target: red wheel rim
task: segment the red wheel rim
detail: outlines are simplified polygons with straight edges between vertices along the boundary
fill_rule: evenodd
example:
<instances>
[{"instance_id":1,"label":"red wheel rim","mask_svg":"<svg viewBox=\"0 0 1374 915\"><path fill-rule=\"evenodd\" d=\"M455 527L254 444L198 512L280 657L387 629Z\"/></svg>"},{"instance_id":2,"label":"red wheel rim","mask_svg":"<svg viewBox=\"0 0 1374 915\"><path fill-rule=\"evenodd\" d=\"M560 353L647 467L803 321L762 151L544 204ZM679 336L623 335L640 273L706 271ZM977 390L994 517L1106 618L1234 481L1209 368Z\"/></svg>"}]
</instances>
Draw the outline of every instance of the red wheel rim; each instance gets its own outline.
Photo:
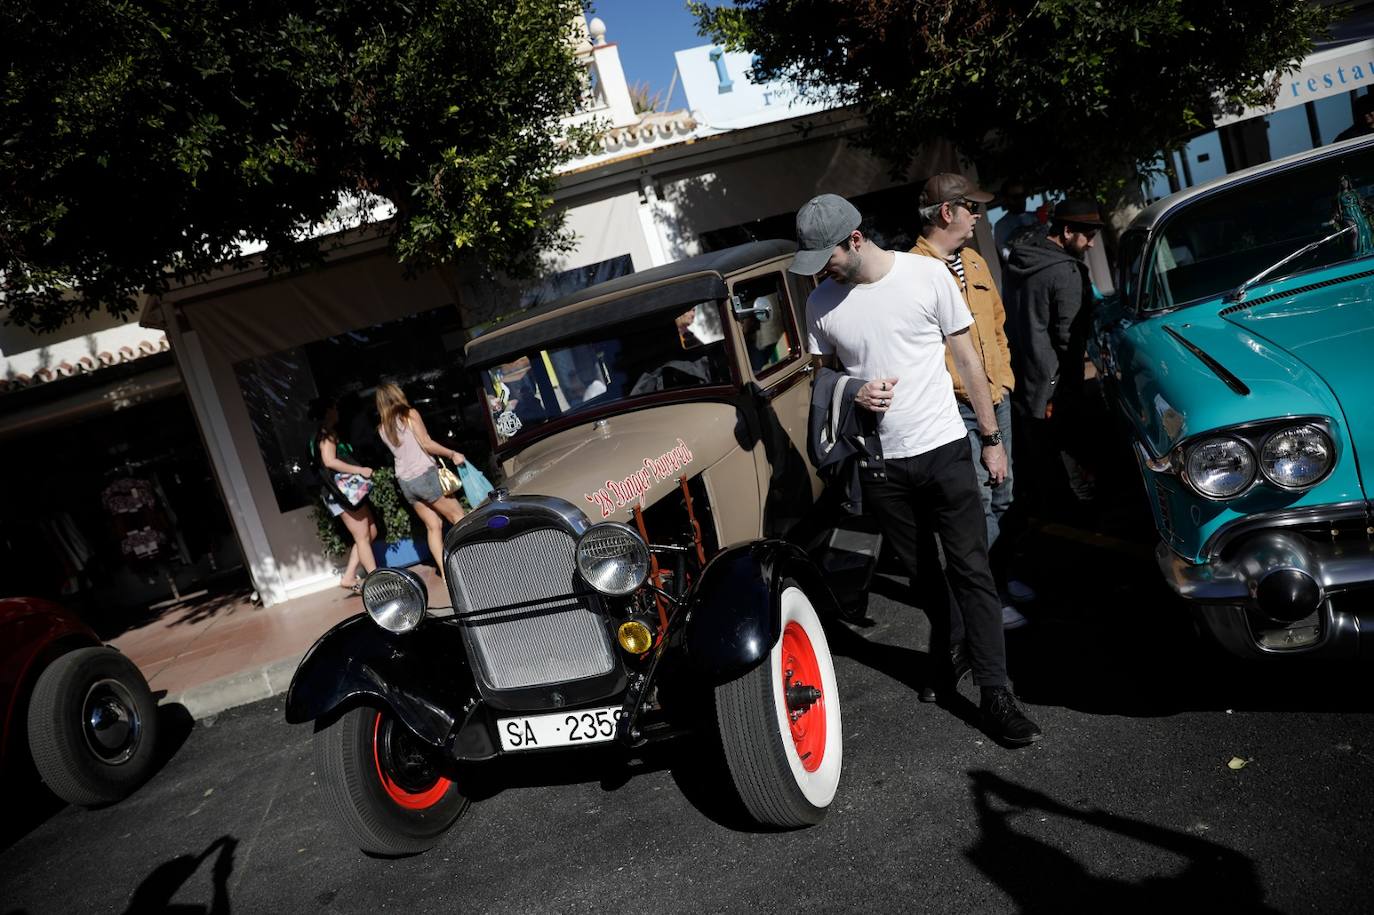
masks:
<instances>
[{"instance_id":1,"label":"red wheel rim","mask_svg":"<svg viewBox=\"0 0 1374 915\"><path fill-rule=\"evenodd\" d=\"M389 798L399 806L412 810L423 810L436 804L444 797L452 784L452 780L437 775L431 785L419 791L412 791L396 783L391 777L382 764L380 751L382 715L380 711L376 716L374 725L373 744L374 763L380 783Z\"/></svg>"},{"instance_id":2,"label":"red wheel rim","mask_svg":"<svg viewBox=\"0 0 1374 915\"><path fill-rule=\"evenodd\" d=\"M802 626L794 621L786 624L781 641L781 671L785 697L789 686L812 686L822 694L804 710L787 709L793 746L805 771L814 772L822 765L826 744L826 718L824 688L819 664L810 639Z\"/></svg>"}]
</instances>

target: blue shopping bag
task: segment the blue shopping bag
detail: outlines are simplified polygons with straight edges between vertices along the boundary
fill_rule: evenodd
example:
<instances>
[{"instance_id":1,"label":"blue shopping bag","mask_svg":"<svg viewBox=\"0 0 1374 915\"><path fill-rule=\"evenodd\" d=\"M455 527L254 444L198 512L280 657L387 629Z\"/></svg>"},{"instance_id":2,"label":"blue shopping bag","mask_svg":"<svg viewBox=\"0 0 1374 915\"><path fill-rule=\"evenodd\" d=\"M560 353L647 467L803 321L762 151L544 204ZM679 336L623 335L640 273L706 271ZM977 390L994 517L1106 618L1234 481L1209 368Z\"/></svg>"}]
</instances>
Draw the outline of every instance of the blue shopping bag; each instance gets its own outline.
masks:
<instances>
[{"instance_id":1,"label":"blue shopping bag","mask_svg":"<svg viewBox=\"0 0 1374 915\"><path fill-rule=\"evenodd\" d=\"M470 506L474 508L485 501L494 488L482 472L474 467L469 461L465 461L457 466L457 470Z\"/></svg>"}]
</instances>

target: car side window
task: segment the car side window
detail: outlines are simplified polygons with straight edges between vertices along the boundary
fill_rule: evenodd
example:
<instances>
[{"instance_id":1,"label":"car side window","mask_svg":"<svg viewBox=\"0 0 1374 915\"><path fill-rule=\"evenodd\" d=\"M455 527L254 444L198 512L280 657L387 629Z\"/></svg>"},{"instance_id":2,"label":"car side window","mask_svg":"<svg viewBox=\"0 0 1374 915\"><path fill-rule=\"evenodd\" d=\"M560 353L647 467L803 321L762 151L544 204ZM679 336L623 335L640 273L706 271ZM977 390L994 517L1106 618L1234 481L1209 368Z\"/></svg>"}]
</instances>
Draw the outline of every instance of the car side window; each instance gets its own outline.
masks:
<instances>
[{"instance_id":1,"label":"car side window","mask_svg":"<svg viewBox=\"0 0 1374 915\"><path fill-rule=\"evenodd\" d=\"M801 355L794 308L789 298L785 275L779 272L745 280L736 284L733 291L740 304L745 308L766 309L766 313L760 312L737 318L744 338L746 355L755 376L760 380Z\"/></svg>"},{"instance_id":2,"label":"car side window","mask_svg":"<svg viewBox=\"0 0 1374 915\"><path fill-rule=\"evenodd\" d=\"M1143 231L1128 232L1121 241L1119 260L1120 267L1118 285L1122 293L1123 303L1133 303L1140 284L1146 235Z\"/></svg>"}]
</instances>

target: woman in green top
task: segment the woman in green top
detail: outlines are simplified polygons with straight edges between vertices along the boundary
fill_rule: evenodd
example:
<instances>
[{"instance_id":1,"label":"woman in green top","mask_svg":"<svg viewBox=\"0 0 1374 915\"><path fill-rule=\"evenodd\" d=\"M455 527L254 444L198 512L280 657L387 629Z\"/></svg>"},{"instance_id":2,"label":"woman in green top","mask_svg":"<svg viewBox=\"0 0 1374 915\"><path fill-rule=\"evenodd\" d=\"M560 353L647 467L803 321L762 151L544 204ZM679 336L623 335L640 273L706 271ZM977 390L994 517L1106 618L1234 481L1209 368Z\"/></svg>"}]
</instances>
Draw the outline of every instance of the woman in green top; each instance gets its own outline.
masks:
<instances>
[{"instance_id":1,"label":"woman in green top","mask_svg":"<svg viewBox=\"0 0 1374 915\"><path fill-rule=\"evenodd\" d=\"M359 565L369 574L376 569L372 543L377 535L377 526L365 495L353 505L347 493L355 489L350 486L340 487L340 480L356 483L358 477L370 482L374 469L355 464L352 447L338 439L337 428L339 415L337 400L320 398L313 401L310 407L310 417L319 425L312 440L312 449L323 469L324 501L332 516L341 518L354 542L349 552L348 560L339 585L355 593L361 593L361 582L356 575Z\"/></svg>"}]
</instances>

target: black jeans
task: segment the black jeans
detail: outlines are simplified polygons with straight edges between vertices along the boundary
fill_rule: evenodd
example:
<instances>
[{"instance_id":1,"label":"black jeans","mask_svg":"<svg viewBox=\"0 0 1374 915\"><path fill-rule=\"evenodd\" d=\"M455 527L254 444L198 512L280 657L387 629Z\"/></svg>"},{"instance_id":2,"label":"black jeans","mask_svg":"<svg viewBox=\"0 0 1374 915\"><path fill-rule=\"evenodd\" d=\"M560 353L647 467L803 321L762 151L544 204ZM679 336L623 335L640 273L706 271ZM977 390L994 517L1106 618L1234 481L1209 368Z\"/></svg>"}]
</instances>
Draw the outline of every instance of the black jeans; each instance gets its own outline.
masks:
<instances>
[{"instance_id":1,"label":"black jeans","mask_svg":"<svg viewBox=\"0 0 1374 915\"><path fill-rule=\"evenodd\" d=\"M864 508L877 519L882 531L912 575L913 585L923 592L932 624L932 652L943 651L952 639L966 641L975 683L980 686L1005 686L1008 682L1000 600L989 566L985 517L967 437L917 456L885 460L886 481L863 483ZM945 558L945 576L940 576L938 564L932 568L931 532L939 535ZM957 607L947 605L950 591Z\"/></svg>"}]
</instances>

